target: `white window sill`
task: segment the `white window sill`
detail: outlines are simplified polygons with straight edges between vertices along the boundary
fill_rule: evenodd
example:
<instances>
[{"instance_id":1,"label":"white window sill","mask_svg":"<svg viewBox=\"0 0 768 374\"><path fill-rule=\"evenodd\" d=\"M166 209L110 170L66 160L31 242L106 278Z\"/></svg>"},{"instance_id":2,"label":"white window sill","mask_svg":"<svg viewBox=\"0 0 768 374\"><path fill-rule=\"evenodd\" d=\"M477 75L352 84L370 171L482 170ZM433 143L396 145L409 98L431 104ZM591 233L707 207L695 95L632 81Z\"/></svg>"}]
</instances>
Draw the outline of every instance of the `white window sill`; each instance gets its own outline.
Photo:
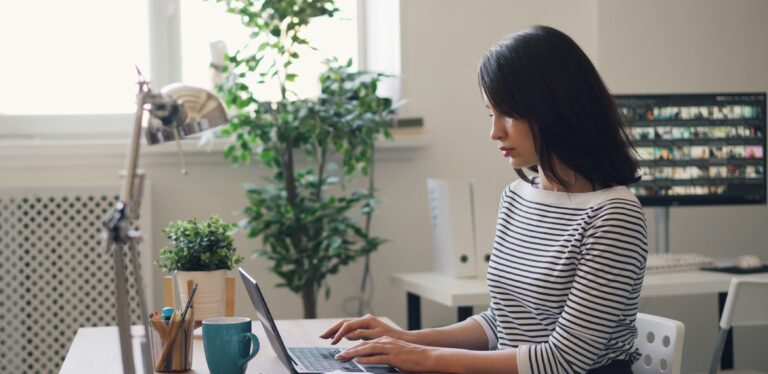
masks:
<instances>
[{"instance_id":1,"label":"white window sill","mask_svg":"<svg viewBox=\"0 0 768 374\"><path fill-rule=\"evenodd\" d=\"M128 153L130 138L109 136L104 138L84 139L18 137L0 138L0 168L20 168L61 166L122 164ZM418 149L427 147L430 143L430 138L419 129L399 129L393 131L393 141L383 140L377 143L377 159L386 160L410 160ZM223 152L229 142L218 140L212 145L199 145L199 139L186 139L181 142L184 154L189 162L217 162L228 163L223 156ZM178 163L177 149L175 143L170 143L148 146L143 139L140 150L140 164L161 164Z\"/></svg>"}]
</instances>

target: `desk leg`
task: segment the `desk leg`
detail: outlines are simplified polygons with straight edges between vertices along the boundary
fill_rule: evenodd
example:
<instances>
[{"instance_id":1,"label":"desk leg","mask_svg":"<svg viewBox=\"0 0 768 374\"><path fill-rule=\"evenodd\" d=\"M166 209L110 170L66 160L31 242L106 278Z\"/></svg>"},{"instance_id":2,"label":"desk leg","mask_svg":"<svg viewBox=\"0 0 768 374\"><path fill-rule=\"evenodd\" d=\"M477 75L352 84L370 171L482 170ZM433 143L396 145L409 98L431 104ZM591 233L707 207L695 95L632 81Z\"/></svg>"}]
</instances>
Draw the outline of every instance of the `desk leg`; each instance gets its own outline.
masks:
<instances>
[{"instance_id":1,"label":"desk leg","mask_svg":"<svg viewBox=\"0 0 768 374\"><path fill-rule=\"evenodd\" d=\"M723 352L721 358L720 366L721 370L733 369L734 365L733 346L733 329L729 329L731 330L727 333L727 337L724 345ZM727 296L727 292L722 292L718 294L718 308L719 310L718 315L718 324L722 316Z\"/></svg>"},{"instance_id":2,"label":"desk leg","mask_svg":"<svg viewBox=\"0 0 768 374\"><path fill-rule=\"evenodd\" d=\"M473 307L471 306L460 306L458 309L458 322L461 322L465 320L473 315Z\"/></svg>"},{"instance_id":3,"label":"desk leg","mask_svg":"<svg viewBox=\"0 0 768 374\"><path fill-rule=\"evenodd\" d=\"M407 292L408 328L410 330L417 330L421 329L421 309L420 296L410 292Z\"/></svg>"}]
</instances>

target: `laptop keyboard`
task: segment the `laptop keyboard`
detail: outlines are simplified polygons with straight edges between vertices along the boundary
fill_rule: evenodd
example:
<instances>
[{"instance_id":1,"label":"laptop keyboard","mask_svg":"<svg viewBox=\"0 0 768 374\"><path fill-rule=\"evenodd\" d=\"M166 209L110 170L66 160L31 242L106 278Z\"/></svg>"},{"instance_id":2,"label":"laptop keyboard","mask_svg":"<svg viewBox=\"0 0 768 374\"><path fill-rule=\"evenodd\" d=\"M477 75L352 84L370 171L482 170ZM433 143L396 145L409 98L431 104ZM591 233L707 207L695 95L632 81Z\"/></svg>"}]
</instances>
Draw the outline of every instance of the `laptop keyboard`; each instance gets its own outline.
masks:
<instances>
[{"instance_id":1,"label":"laptop keyboard","mask_svg":"<svg viewBox=\"0 0 768 374\"><path fill-rule=\"evenodd\" d=\"M318 348L299 348L294 347L288 348L296 360L307 369L312 371L319 372L343 371L344 372L364 372L360 367L351 361L344 363L338 361L334 358L336 354L340 353L340 349Z\"/></svg>"}]
</instances>

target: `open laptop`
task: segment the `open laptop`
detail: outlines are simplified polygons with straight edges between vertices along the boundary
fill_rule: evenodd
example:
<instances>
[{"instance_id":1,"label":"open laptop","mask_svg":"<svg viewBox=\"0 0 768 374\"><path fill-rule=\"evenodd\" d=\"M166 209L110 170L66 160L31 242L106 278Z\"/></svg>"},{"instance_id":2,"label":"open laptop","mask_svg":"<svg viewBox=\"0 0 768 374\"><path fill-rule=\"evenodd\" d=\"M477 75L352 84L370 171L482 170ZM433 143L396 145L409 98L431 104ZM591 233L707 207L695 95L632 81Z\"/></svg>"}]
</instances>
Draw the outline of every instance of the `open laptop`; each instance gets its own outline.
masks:
<instances>
[{"instance_id":1,"label":"open laptop","mask_svg":"<svg viewBox=\"0 0 768 374\"><path fill-rule=\"evenodd\" d=\"M342 364L334 358L341 350L337 348L290 347L286 348L269 310L264 297L256 281L241 268L238 269L246 289L256 310L259 319L275 353L288 370L292 373L303 374L309 373L344 372L395 373L400 371L388 365L362 365L352 360Z\"/></svg>"}]
</instances>

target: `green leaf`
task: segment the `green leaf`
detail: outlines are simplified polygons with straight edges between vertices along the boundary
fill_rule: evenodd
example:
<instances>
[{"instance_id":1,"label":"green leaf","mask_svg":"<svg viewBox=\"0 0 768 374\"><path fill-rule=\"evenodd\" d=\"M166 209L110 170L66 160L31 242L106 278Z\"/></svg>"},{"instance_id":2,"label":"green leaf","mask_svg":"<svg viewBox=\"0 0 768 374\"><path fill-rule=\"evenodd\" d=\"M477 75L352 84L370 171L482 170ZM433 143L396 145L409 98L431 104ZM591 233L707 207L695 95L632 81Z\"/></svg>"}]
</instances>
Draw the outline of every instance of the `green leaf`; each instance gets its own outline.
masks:
<instances>
[{"instance_id":1,"label":"green leaf","mask_svg":"<svg viewBox=\"0 0 768 374\"><path fill-rule=\"evenodd\" d=\"M162 231L169 240L172 246L162 248L160 252L160 259L154 263L163 271L209 271L223 269L231 269L233 265L241 262L243 258L236 253L231 233L236 225L226 223L214 215L207 220L199 223L195 218L185 221L172 221Z\"/></svg>"}]
</instances>

